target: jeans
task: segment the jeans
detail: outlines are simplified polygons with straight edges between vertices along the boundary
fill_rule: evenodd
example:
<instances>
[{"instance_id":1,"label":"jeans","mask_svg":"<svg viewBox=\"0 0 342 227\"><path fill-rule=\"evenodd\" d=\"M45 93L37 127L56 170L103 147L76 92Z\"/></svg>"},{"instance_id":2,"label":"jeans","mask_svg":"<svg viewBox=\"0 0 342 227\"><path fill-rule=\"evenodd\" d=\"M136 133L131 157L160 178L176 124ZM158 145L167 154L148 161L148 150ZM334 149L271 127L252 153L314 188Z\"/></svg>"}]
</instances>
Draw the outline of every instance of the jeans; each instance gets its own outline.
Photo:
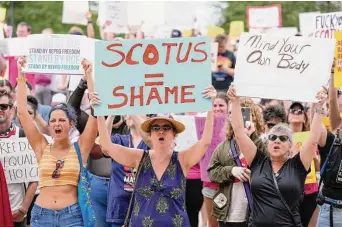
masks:
<instances>
[{"instance_id":1,"label":"jeans","mask_svg":"<svg viewBox=\"0 0 342 227\"><path fill-rule=\"evenodd\" d=\"M331 205L327 204L322 204L324 205L320 206L320 210L318 220L318 227L329 227L330 225L330 209ZM340 208L333 208L333 226L336 227L341 227L342 225L342 209Z\"/></svg>"},{"instance_id":2,"label":"jeans","mask_svg":"<svg viewBox=\"0 0 342 227\"><path fill-rule=\"evenodd\" d=\"M34 206L32 210L31 217L31 227L82 227L84 226L80 207L78 203L77 203L65 208L64 208L60 210L56 210L46 209L41 207L36 204Z\"/></svg>"},{"instance_id":3,"label":"jeans","mask_svg":"<svg viewBox=\"0 0 342 227\"><path fill-rule=\"evenodd\" d=\"M107 205L108 189L110 179L108 178L96 176L92 174L90 174L90 184L91 192L90 196L95 214L97 222L96 227L111 227L111 224L107 223L106 220Z\"/></svg>"}]
</instances>

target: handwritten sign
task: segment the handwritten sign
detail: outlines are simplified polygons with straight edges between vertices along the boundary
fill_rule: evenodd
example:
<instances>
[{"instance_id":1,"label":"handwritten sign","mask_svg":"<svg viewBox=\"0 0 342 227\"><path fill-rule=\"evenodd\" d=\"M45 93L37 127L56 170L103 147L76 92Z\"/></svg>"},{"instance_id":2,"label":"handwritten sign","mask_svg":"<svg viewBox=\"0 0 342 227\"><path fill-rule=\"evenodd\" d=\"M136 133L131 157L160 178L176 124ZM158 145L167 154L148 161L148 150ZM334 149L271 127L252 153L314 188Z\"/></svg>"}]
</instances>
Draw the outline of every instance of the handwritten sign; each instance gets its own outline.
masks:
<instances>
[{"instance_id":1,"label":"handwritten sign","mask_svg":"<svg viewBox=\"0 0 342 227\"><path fill-rule=\"evenodd\" d=\"M336 32L335 32L334 36L336 40L335 57L336 61L335 59L334 77L334 87L342 87L342 31L338 31Z\"/></svg>"},{"instance_id":2,"label":"handwritten sign","mask_svg":"<svg viewBox=\"0 0 342 227\"><path fill-rule=\"evenodd\" d=\"M87 25L87 20L85 16L88 11L89 13L89 5L88 1L65 1L64 0L63 5L62 24L72 24Z\"/></svg>"},{"instance_id":3,"label":"handwritten sign","mask_svg":"<svg viewBox=\"0 0 342 227\"><path fill-rule=\"evenodd\" d=\"M235 69L235 84L238 96L298 101L307 102L316 102L315 95L320 90L321 86L327 83L330 76L330 72L334 54L335 40L325 39L318 39L302 37L285 37L273 35L264 35L243 33L240 38L237 63ZM311 86L307 86L309 82Z\"/></svg>"},{"instance_id":4,"label":"handwritten sign","mask_svg":"<svg viewBox=\"0 0 342 227\"><path fill-rule=\"evenodd\" d=\"M234 39L239 39L237 38L241 35L240 34L244 32L244 22L242 21L233 21L230 23L229 36Z\"/></svg>"},{"instance_id":5,"label":"handwritten sign","mask_svg":"<svg viewBox=\"0 0 342 227\"><path fill-rule=\"evenodd\" d=\"M9 53L8 43L7 40L0 40L0 54L8 55Z\"/></svg>"},{"instance_id":6,"label":"handwritten sign","mask_svg":"<svg viewBox=\"0 0 342 227\"><path fill-rule=\"evenodd\" d=\"M262 6L248 6L246 10L247 10L247 27L250 28L263 28L278 27L282 27L282 22L281 5L279 4L274 4L276 5Z\"/></svg>"},{"instance_id":7,"label":"handwritten sign","mask_svg":"<svg viewBox=\"0 0 342 227\"><path fill-rule=\"evenodd\" d=\"M95 114L99 116L117 114L117 115L126 114L169 113L171 109L173 113L190 112L197 112L211 110L211 104L210 100L203 98L201 93L205 88L211 84L211 40L207 37L195 37L193 38L151 40L123 40L120 42L110 41L99 41L95 43L95 89L101 99L101 104L95 107Z\"/></svg>"},{"instance_id":8,"label":"handwritten sign","mask_svg":"<svg viewBox=\"0 0 342 227\"><path fill-rule=\"evenodd\" d=\"M224 132L224 128L226 120L226 117L215 117L213 135L211 143L208 148L200 163L201 175L201 180L206 182L210 182L210 180L207 173L207 169L210 162L210 160L217 146L225 139ZM206 118L204 117L196 117L195 120L196 122L197 136L200 140L203 134L204 126Z\"/></svg>"},{"instance_id":9,"label":"handwritten sign","mask_svg":"<svg viewBox=\"0 0 342 227\"><path fill-rule=\"evenodd\" d=\"M218 44L217 42L213 42L211 45L211 70L214 71L217 69L217 62L218 48Z\"/></svg>"},{"instance_id":10,"label":"handwritten sign","mask_svg":"<svg viewBox=\"0 0 342 227\"><path fill-rule=\"evenodd\" d=\"M36 158L35 154L26 138L22 138L14 140L0 140L0 161L2 164L5 171L6 180L8 184L14 183L18 183L39 181L39 172Z\"/></svg>"},{"instance_id":11,"label":"handwritten sign","mask_svg":"<svg viewBox=\"0 0 342 227\"><path fill-rule=\"evenodd\" d=\"M108 32L119 33L127 33L128 17L128 2L120 1L100 1L99 4L99 20L100 24L104 25L106 21L111 21L110 25L106 27L106 31Z\"/></svg>"},{"instance_id":12,"label":"handwritten sign","mask_svg":"<svg viewBox=\"0 0 342 227\"><path fill-rule=\"evenodd\" d=\"M341 24L342 18L342 12L335 12L333 13L325 13L317 15L314 17L315 27L314 37L323 38L328 38L333 39L334 37L334 32L342 30L342 22Z\"/></svg>"},{"instance_id":13,"label":"handwritten sign","mask_svg":"<svg viewBox=\"0 0 342 227\"><path fill-rule=\"evenodd\" d=\"M299 13L299 24L301 35L307 37L311 37L313 36L316 29L315 28L315 20L316 16L320 15L320 12L307 12L305 13Z\"/></svg>"},{"instance_id":14,"label":"handwritten sign","mask_svg":"<svg viewBox=\"0 0 342 227\"><path fill-rule=\"evenodd\" d=\"M220 34L224 34L225 30L223 28L216 26L208 26L207 31L207 35L212 38L216 38L215 37Z\"/></svg>"},{"instance_id":15,"label":"handwritten sign","mask_svg":"<svg viewBox=\"0 0 342 227\"><path fill-rule=\"evenodd\" d=\"M27 59L27 66L26 73L47 74L58 74L79 75L83 75L83 71L80 64L82 59L81 56L81 42L86 39L85 36L67 35L44 35L40 34L38 35L33 35L28 37L28 45L29 53Z\"/></svg>"},{"instance_id":16,"label":"handwritten sign","mask_svg":"<svg viewBox=\"0 0 342 227\"><path fill-rule=\"evenodd\" d=\"M296 144L298 150L301 151L302 148L309 136L309 133L311 132L301 132L297 133L294 133L293 137ZM312 161L310 172L307 176L306 179L305 184L307 184L316 183L317 181L316 177L316 173L314 161Z\"/></svg>"},{"instance_id":17,"label":"handwritten sign","mask_svg":"<svg viewBox=\"0 0 342 227\"><path fill-rule=\"evenodd\" d=\"M187 149L197 142L198 140L196 133L195 135L196 128L195 117L193 116L186 116L176 115L174 116L173 116L175 120L182 122L185 126L185 131L180 134L176 137L176 146L175 150L178 151L183 151Z\"/></svg>"}]
</instances>

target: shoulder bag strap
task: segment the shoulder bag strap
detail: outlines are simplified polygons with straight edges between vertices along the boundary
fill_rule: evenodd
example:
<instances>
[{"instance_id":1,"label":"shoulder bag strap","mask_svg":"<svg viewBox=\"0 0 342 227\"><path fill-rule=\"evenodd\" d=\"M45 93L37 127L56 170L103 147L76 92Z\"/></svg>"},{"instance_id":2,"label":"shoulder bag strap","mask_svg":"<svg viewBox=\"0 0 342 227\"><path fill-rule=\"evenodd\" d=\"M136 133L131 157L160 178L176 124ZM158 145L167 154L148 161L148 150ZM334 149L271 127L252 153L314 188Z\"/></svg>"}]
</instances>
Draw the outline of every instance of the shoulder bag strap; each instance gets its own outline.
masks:
<instances>
[{"instance_id":1,"label":"shoulder bag strap","mask_svg":"<svg viewBox=\"0 0 342 227\"><path fill-rule=\"evenodd\" d=\"M332 150L334 146L337 139L337 136L339 136L338 133L335 137L331 146L328 154L325 161L322 166L321 171L320 169L320 174L319 189L320 191L322 181L323 179L323 174L325 173L326 167L327 164L330 158Z\"/></svg>"},{"instance_id":2,"label":"shoulder bag strap","mask_svg":"<svg viewBox=\"0 0 342 227\"><path fill-rule=\"evenodd\" d=\"M238 167L242 167L242 164L239 157L238 153L237 153L234 139L231 139L230 142L230 146L234 159L235 163ZM249 206L250 210L251 212L252 210L253 201L250 189L250 186L248 180L247 182L243 182L244 187L245 191Z\"/></svg>"},{"instance_id":3,"label":"shoulder bag strap","mask_svg":"<svg viewBox=\"0 0 342 227\"><path fill-rule=\"evenodd\" d=\"M125 218L124 225L122 226L127 227L128 227L129 221L130 216L133 202L135 192L136 188L136 184L138 180L142 167L142 163L146 155L147 151L144 150L143 154L138 167L136 176L135 180L134 187L130 200L127 213Z\"/></svg>"},{"instance_id":4,"label":"shoulder bag strap","mask_svg":"<svg viewBox=\"0 0 342 227\"><path fill-rule=\"evenodd\" d=\"M281 200L284 205L291 216L293 220L293 224L294 223L296 227L297 225L297 224L292 212L290 208L285 200L282 195L279 189L278 185L277 180L273 171L273 167L272 166L271 161L269 161L271 169L271 174L273 178L273 180L277 193Z\"/></svg>"},{"instance_id":5,"label":"shoulder bag strap","mask_svg":"<svg viewBox=\"0 0 342 227\"><path fill-rule=\"evenodd\" d=\"M79 146L77 142L75 142L74 145L78 158L80 164L80 168L84 167L83 166L83 163L81 154Z\"/></svg>"}]
</instances>

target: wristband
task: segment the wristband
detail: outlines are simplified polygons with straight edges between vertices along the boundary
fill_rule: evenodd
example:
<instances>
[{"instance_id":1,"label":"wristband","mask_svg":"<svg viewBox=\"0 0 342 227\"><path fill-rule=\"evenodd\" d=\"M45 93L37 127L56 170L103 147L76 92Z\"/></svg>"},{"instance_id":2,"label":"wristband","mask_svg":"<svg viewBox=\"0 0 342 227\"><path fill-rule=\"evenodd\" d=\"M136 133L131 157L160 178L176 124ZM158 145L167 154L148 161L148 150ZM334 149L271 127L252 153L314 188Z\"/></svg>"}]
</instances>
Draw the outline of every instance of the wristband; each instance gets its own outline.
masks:
<instances>
[{"instance_id":1,"label":"wristband","mask_svg":"<svg viewBox=\"0 0 342 227\"><path fill-rule=\"evenodd\" d=\"M89 22L88 20L88 24L91 24L92 23L91 19Z\"/></svg>"},{"instance_id":2,"label":"wristband","mask_svg":"<svg viewBox=\"0 0 342 227\"><path fill-rule=\"evenodd\" d=\"M93 118L94 117L96 120L97 118L98 117L94 115L94 110L92 106L91 108L91 112L90 112Z\"/></svg>"},{"instance_id":3,"label":"wristband","mask_svg":"<svg viewBox=\"0 0 342 227\"><path fill-rule=\"evenodd\" d=\"M17 82L22 82L26 83L27 81L27 79L26 78L22 76L18 76L16 79Z\"/></svg>"},{"instance_id":4,"label":"wristband","mask_svg":"<svg viewBox=\"0 0 342 227\"><path fill-rule=\"evenodd\" d=\"M323 115L325 114L325 112L324 108L315 108L315 113L317 113Z\"/></svg>"}]
</instances>

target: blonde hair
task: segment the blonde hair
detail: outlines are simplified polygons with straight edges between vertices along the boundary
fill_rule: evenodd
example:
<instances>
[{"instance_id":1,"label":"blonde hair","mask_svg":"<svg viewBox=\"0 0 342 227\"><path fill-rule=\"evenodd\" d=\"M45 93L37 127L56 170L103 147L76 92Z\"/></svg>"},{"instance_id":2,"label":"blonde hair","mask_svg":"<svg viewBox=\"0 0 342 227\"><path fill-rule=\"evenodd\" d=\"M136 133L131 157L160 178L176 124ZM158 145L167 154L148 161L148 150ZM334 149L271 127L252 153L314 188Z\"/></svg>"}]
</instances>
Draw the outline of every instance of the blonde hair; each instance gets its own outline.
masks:
<instances>
[{"instance_id":1,"label":"blonde hair","mask_svg":"<svg viewBox=\"0 0 342 227\"><path fill-rule=\"evenodd\" d=\"M260 135L264 132L264 125L262 113L260 112L260 108L255 104L251 98L241 98L240 101L240 106L250 108L252 117L252 122L254 123L256 131L257 134ZM227 120L226 123L226 139L230 140L231 139L233 138L234 134L234 132L231 124L229 120ZM228 105L230 104L229 102Z\"/></svg>"}]
</instances>

